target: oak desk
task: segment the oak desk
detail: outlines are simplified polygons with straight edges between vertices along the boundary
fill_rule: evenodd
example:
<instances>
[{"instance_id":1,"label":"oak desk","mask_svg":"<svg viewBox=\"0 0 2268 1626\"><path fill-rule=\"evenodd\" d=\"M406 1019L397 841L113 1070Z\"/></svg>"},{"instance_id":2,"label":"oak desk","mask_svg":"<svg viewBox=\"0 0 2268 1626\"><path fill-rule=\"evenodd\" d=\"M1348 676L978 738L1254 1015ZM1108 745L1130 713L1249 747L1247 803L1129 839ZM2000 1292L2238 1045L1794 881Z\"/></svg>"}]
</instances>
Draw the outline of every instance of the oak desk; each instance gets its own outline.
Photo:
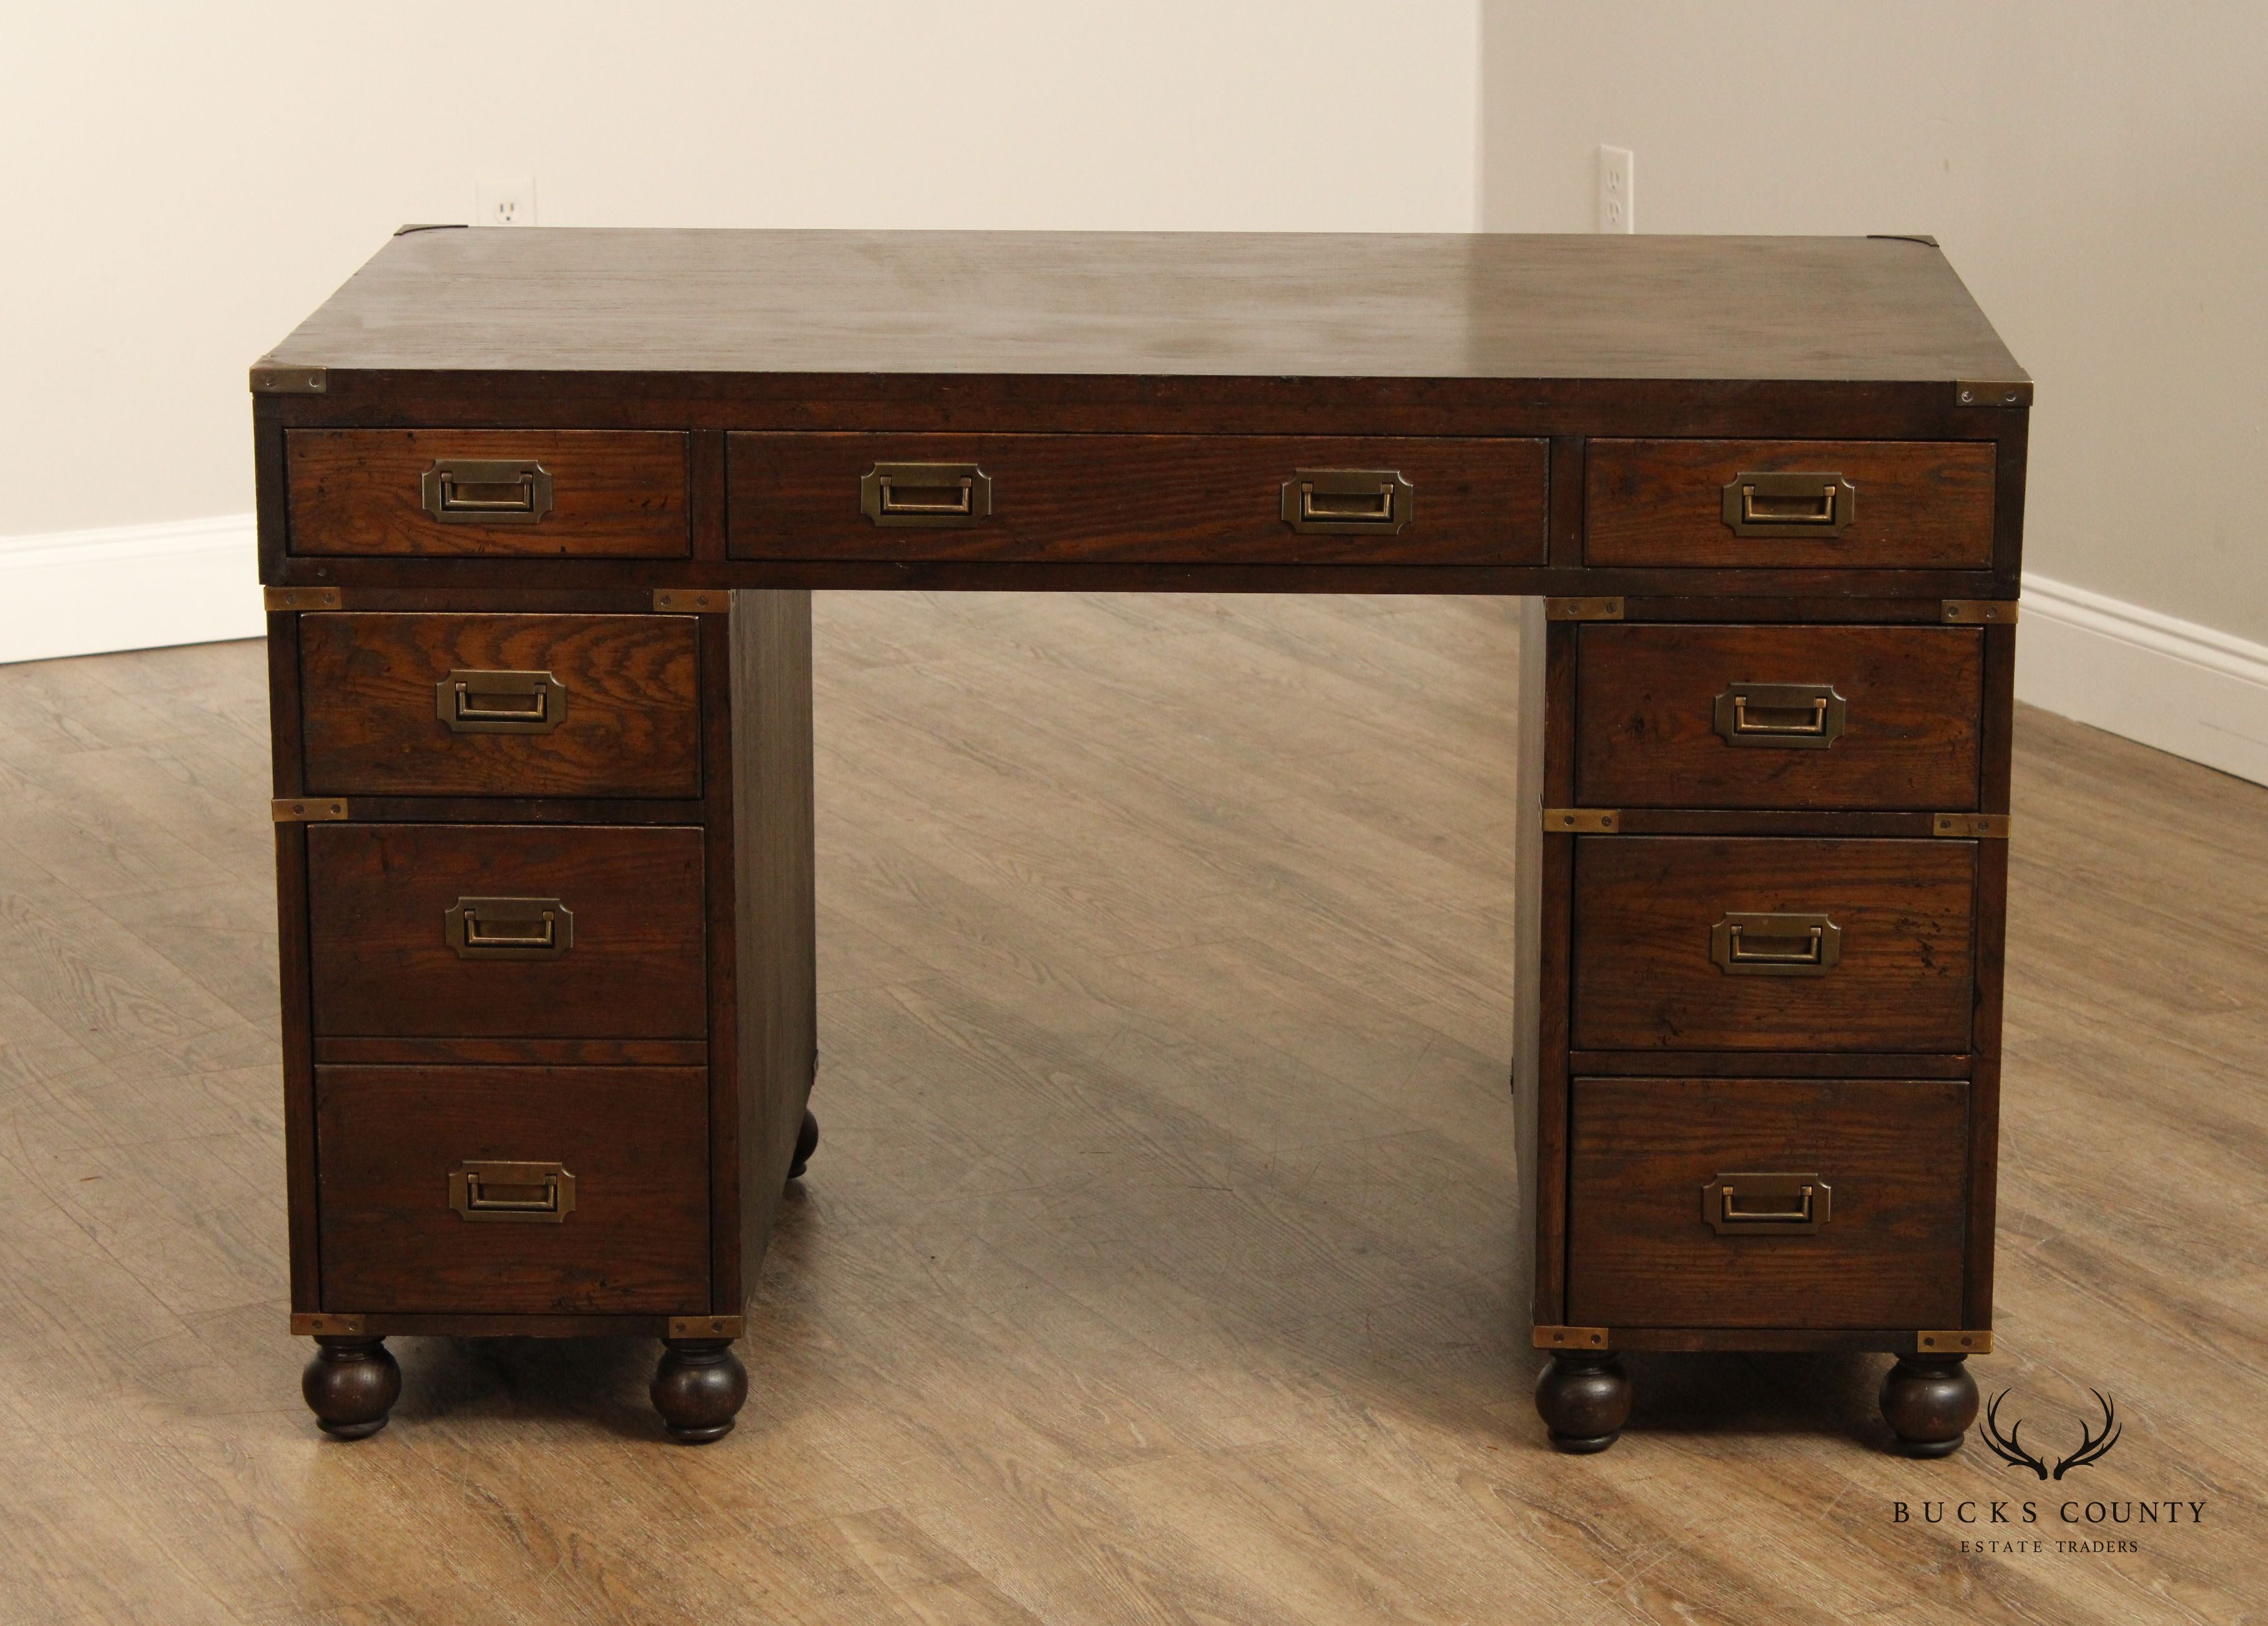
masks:
<instances>
[{"instance_id":1,"label":"oak desk","mask_svg":"<svg viewBox=\"0 0 2268 1626\"><path fill-rule=\"evenodd\" d=\"M251 374L273 705L294 1330L317 1339L306 1394L324 1429L350 1438L380 1428L400 1387L388 1334L648 1334L666 1340L653 1399L681 1440L728 1431L747 1384L733 1349L782 1192L815 1148L809 597L813 588L1389 592L1521 595L1518 1005L1513 1072L1542 1414L1562 1448L1603 1449L1629 1415L1618 1350L1874 1350L1895 1353L1882 1407L1905 1449L1953 1451L1976 1409L1964 1356L1989 1350L2011 682L2029 384L1928 240L405 230Z\"/></svg>"}]
</instances>

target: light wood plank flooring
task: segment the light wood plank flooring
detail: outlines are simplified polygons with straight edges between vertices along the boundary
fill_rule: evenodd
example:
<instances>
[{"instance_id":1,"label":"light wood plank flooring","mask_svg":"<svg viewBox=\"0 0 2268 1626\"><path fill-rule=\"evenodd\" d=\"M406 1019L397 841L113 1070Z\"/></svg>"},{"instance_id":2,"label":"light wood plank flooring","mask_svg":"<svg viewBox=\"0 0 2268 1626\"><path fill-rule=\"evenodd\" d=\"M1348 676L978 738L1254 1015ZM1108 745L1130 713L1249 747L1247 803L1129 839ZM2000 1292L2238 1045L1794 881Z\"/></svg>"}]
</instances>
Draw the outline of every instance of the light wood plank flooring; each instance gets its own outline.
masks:
<instances>
[{"instance_id":1,"label":"light wood plank flooring","mask_svg":"<svg viewBox=\"0 0 2268 1626\"><path fill-rule=\"evenodd\" d=\"M643 1397L653 1346L397 1340L407 1386L392 1428L361 1446L321 1442L296 1395L304 1346L284 1335L284 1241L262 652L247 644L0 668L0 1622L1167 1622L1985 1621L2240 1621L2268 1610L2268 792L2035 712L2019 720L1997 1355L1976 1364L2040 1443L2068 1451L2102 1387L2126 1422L2104 1462L2045 1485L1978 1449L1930 1465L1884 1454L1874 1358L1634 1357L1638 1416L1610 1454L1568 1460L1543 1449L1511 1277L1512 605L1483 600L821 595L817 619L823 1148L786 1214L751 1324L752 1401L737 1434L705 1451L664 1445ZM2055 1510L2069 1499L2203 1502L2202 1526L2066 1527ZM1926 1524L1923 1505L2029 1499L2039 1526ZM2043 1554L1962 1555L1963 1536L2045 1539ZM2134 1553L2057 1553L2058 1538L2134 1540Z\"/></svg>"}]
</instances>

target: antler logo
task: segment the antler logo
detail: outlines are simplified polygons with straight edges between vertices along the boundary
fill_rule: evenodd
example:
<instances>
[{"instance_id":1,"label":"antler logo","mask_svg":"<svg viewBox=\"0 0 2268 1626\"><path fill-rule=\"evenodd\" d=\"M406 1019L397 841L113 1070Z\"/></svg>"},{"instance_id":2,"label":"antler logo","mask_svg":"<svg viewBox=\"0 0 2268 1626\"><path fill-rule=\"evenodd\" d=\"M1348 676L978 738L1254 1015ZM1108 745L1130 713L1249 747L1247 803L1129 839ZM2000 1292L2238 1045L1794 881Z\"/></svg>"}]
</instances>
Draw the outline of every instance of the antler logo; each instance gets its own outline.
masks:
<instances>
[{"instance_id":1,"label":"antler logo","mask_svg":"<svg viewBox=\"0 0 2268 1626\"><path fill-rule=\"evenodd\" d=\"M2010 1391L2003 1389L1990 1403L1985 1413L1984 1430L1987 1442L1995 1453L2011 1464L2033 1469L2040 1480L2061 1480L2068 1471L2096 1463L2117 1440L2122 1427L2117 1421L2112 1399L2099 1391L2090 1390L2102 1409L2103 1420L2101 1434L2084 1428L2080 1450L2058 1460L2051 1473L2043 1459L2023 1449L2020 1442L2021 1421L2014 1422L2005 1435L1998 1429L1997 1412Z\"/></svg>"}]
</instances>

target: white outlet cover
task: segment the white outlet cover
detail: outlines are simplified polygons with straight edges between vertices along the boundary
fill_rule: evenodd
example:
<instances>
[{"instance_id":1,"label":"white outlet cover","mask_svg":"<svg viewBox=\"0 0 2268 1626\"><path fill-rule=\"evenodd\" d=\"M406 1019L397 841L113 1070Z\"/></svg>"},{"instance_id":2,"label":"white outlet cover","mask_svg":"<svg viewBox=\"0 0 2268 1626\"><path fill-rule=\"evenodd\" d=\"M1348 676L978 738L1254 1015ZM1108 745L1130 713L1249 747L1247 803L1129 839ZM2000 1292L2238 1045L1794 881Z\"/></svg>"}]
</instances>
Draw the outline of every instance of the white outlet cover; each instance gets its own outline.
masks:
<instances>
[{"instance_id":1,"label":"white outlet cover","mask_svg":"<svg viewBox=\"0 0 2268 1626\"><path fill-rule=\"evenodd\" d=\"M1603 144L1598 150L1595 230L1601 232L1634 233L1634 155L1632 150Z\"/></svg>"},{"instance_id":2,"label":"white outlet cover","mask_svg":"<svg viewBox=\"0 0 2268 1626\"><path fill-rule=\"evenodd\" d=\"M476 202L473 222L475 226L534 226L536 223L535 184L532 178L483 180L476 184Z\"/></svg>"}]
</instances>

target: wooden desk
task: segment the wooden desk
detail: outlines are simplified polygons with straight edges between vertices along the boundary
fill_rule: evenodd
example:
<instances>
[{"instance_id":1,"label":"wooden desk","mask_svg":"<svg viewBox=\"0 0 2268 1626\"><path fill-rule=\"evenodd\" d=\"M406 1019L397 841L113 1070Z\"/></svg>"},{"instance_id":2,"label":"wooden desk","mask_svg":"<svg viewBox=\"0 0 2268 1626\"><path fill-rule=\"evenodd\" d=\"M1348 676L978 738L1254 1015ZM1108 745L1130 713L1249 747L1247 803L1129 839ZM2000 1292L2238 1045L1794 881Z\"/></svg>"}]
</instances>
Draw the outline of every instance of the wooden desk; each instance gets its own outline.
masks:
<instances>
[{"instance_id":1,"label":"wooden desk","mask_svg":"<svg viewBox=\"0 0 2268 1626\"><path fill-rule=\"evenodd\" d=\"M782 1191L815 1147L809 591L828 588L1489 592L1522 596L1518 1053L1512 1058L1542 1415L1564 1449L1603 1449L1629 1415L1618 1350L1860 1350L1895 1352L1882 1407L1906 1450L1956 1449L1977 1404L1964 1356L1989 1349L2011 681L2029 386L1933 246L1918 239L406 231L252 372L263 579L269 585L295 1330L317 1339L306 1394L324 1429L351 1438L382 1427L400 1380L381 1340L394 1333L659 1335L655 1405L679 1439L721 1436L747 1387L733 1349Z\"/></svg>"}]
</instances>

